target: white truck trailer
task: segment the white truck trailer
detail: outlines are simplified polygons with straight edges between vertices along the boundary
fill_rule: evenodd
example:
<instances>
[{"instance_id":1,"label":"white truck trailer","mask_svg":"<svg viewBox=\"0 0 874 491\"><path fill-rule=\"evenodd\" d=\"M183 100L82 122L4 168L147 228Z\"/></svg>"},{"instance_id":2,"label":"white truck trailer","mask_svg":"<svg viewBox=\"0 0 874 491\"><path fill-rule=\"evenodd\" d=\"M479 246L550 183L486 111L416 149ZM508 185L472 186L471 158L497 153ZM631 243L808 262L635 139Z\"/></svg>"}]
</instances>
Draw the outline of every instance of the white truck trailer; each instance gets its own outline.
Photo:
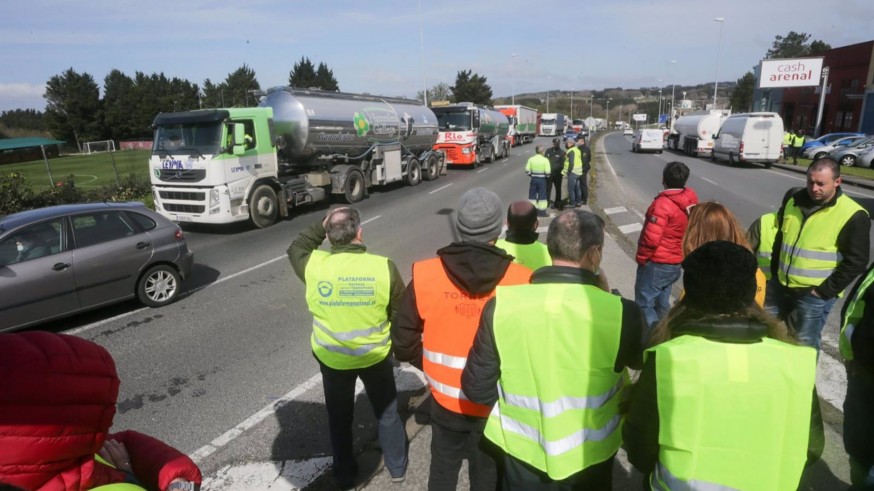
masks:
<instances>
[{"instance_id":1,"label":"white truck trailer","mask_svg":"<svg viewBox=\"0 0 874 491\"><path fill-rule=\"evenodd\" d=\"M717 134L723 121L730 115L730 111L717 110L692 113L682 116L675 120L668 138L668 148L681 151L691 156L710 156L714 146L713 136Z\"/></svg>"},{"instance_id":2,"label":"white truck trailer","mask_svg":"<svg viewBox=\"0 0 874 491\"><path fill-rule=\"evenodd\" d=\"M494 108L506 115L510 122L510 129L509 136L514 146L525 144L532 142L537 135L537 110L535 109L520 105L498 105Z\"/></svg>"}]
</instances>

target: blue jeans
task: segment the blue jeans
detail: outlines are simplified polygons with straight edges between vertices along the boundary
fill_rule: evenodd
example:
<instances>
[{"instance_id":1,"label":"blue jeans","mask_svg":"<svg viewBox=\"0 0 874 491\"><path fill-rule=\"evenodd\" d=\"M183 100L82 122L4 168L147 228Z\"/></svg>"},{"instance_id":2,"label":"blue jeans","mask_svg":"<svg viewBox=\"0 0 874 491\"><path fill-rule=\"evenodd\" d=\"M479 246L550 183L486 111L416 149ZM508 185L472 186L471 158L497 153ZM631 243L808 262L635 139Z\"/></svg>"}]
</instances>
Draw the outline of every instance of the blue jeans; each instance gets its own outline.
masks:
<instances>
[{"instance_id":1,"label":"blue jeans","mask_svg":"<svg viewBox=\"0 0 874 491\"><path fill-rule=\"evenodd\" d=\"M821 346L821 333L831 309L837 298L825 299L815 296L811 293L795 294L772 278L771 282L774 283L766 296L765 305L766 312L784 321L791 331L795 333L800 344L813 347L819 351Z\"/></svg>"},{"instance_id":2,"label":"blue jeans","mask_svg":"<svg viewBox=\"0 0 874 491\"><path fill-rule=\"evenodd\" d=\"M655 263L650 261L643 265L638 265L635 286L635 301L643 311L647 324L650 329L670 310L670 297L673 284L681 277L681 264L671 264Z\"/></svg>"},{"instance_id":3,"label":"blue jeans","mask_svg":"<svg viewBox=\"0 0 874 491\"><path fill-rule=\"evenodd\" d=\"M582 193L580 185L580 178L583 177L573 173L568 173L567 177L568 181L568 198L570 206L574 206L578 205L582 203Z\"/></svg>"},{"instance_id":4,"label":"blue jeans","mask_svg":"<svg viewBox=\"0 0 874 491\"><path fill-rule=\"evenodd\" d=\"M547 193L548 182L546 177L532 177L530 181L528 198L538 211L545 211L547 208Z\"/></svg>"}]
</instances>

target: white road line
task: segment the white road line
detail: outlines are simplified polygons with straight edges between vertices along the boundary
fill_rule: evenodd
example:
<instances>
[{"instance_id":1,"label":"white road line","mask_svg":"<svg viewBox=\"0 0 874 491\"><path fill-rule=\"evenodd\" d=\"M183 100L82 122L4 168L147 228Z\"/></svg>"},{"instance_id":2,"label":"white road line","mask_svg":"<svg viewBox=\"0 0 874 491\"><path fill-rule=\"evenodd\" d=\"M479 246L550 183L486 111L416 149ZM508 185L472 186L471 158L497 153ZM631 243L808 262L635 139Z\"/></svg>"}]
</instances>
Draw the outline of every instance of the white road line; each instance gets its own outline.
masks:
<instances>
[{"instance_id":1,"label":"white road line","mask_svg":"<svg viewBox=\"0 0 874 491\"><path fill-rule=\"evenodd\" d=\"M604 150L604 158L609 170L613 174L614 178L618 179L618 176L615 170L610 162L608 155L607 157L606 144L603 142L599 141L602 149Z\"/></svg>"},{"instance_id":2,"label":"white road line","mask_svg":"<svg viewBox=\"0 0 874 491\"><path fill-rule=\"evenodd\" d=\"M703 180L717 186L721 186L718 183L705 177L699 177Z\"/></svg>"},{"instance_id":3,"label":"white road line","mask_svg":"<svg viewBox=\"0 0 874 491\"><path fill-rule=\"evenodd\" d=\"M362 222L361 221L361 225L365 225L366 224L374 221L382 217L380 216L382 215L378 215L376 216Z\"/></svg>"},{"instance_id":4,"label":"white road line","mask_svg":"<svg viewBox=\"0 0 874 491\"><path fill-rule=\"evenodd\" d=\"M619 207L614 207L605 209L603 210L605 214L609 215L626 212L628 211L626 207L622 206L617 206Z\"/></svg>"},{"instance_id":5,"label":"white road line","mask_svg":"<svg viewBox=\"0 0 874 491\"><path fill-rule=\"evenodd\" d=\"M618 229L625 234L630 234L642 230L643 226L639 223L626 224L628 225L619 226Z\"/></svg>"},{"instance_id":6,"label":"white road line","mask_svg":"<svg viewBox=\"0 0 874 491\"><path fill-rule=\"evenodd\" d=\"M453 185L455 183L450 183L443 186L433 190L428 193L429 195L432 194L433 194L447 188Z\"/></svg>"},{"instance_id":7,"label":"white road line","mask_svg":"<svg viewBox=\"0 0 874 491\"><path fill-rule=\"evenodd\" d=\"M489 169L485 167L481 169L475 172L478 174L484 172L488 170Z\"/></svg>"}]
</instances>

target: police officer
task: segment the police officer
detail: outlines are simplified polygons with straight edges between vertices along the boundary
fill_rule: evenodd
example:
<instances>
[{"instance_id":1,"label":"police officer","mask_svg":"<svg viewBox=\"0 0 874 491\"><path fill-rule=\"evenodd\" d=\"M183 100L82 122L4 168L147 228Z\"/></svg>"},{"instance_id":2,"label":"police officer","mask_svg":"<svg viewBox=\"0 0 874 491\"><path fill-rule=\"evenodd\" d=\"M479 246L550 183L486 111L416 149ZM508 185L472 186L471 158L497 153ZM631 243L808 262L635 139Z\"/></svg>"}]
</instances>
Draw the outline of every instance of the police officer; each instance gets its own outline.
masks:
<instances>
[{"instance_id":1,"label":"police officer","mask_svg":"<svg viewBox=\"0 0 874 491\"><path fill-rule=\"evenodd\" d=\"M547 194L548 200L553 188L555 189L555 196L554 200L550 200L553 208L561 211L564 207L562 193L562 183L563 179L562 172L566 156L564 151L561 147L561 138L553 138L552 142L553 146L546 150L545 155L550 160L551 168L550 181L547 190Z\"/></svg>"},{"instance_id":2,"label":"police officer","mask_svg":"<svg viewBox=\"0 0 874 491\"><path fill-rule=\"evenodd\" d=\"M407 462L405 430L397 410L397 392L392 369L390 334L390 321L398 310L404 289L402 277L393 262L386 257L366 253L359 214L355 208L343 207L330 210L323 221L312 224L293 241L287 252L295 273L306 284L306 300L313 319L311 346L321 372L333 454L333 473L338 486L344 489L353 487L358 468L353 453L352 428L356 379L361 378L375 415L379 421L379 439L384 455L385 464L394 483L405 479ZM327 236L331 246L330 252L317 249Z\"/></svg>"},{"instance_id":3,"label":"police officer","mask_svg":"<svg viewBox=\"0 0 874 491\"><path fill-rule=\"evenodd\" d=\"M525 266L533 270L537 270L541 267L551 265L551 260L546 245L538 240L539 236L537 229L539 225L536 210L530 202L524 201L515 201L508 207L506 223L507 227L506 238L498 240L495 245L499 248L504 250L514 257L514 262Z\"/></svg>"},{"instance_id":4,"label":"police officer","mask_svg":"<svg viewBox=\"0 0 874 491\"><path fill-rule=\"evenodd\" d=\"M498 287L496 296L485 305L475 340L462 375L462 387L467 397L477 404L494 405L485 429L485 437L499 447L503 455L505 489L525 490L570 489L611 489L614 457L621 444L619 402L628 378L626 367L639 368L641 364L640 342L645 322L641 310L631 301L610 293L606 277L600 267L604 237L604 220L584 210L566 210L550 222L547 241L553 264L535 271L529 285Z\"/></svg>"},{"instance_id":5,"label":"police officer","mask_svg":"<svg viewBox=\"0 0 874 491\"><path fill-rule=\"evenodd\" d=\"M535 148L535 154L527 160L525 171L530 178L528 197L530 202L534 205L537 210L537 215L543 218L547 216L546 210L548 206L548 181L551 171L550 161L544 155L544 148L538 144Z\"/></svg>"},{"instance_id":6,"label":"police officer","mask_svg":"<svg viewBox=\"0 0 874 491\"><path fill-rule=\"evenodd\" d=\"M579 135L577 136L576 145L580 152L580 160L582 164L582 175L580 179L581 204L586 205L588 201L589 194L588 185L588 173L591 167L591 151L586 142L585 137Z\"/></svg>"}]
</instances>

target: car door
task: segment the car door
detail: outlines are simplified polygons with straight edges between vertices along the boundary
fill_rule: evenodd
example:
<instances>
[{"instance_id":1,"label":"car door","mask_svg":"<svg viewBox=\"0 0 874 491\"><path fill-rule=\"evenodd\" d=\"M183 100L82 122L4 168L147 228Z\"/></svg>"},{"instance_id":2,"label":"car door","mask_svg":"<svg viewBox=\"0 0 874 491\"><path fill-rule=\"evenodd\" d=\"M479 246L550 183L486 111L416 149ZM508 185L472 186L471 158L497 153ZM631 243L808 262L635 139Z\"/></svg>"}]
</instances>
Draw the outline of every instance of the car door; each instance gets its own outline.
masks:
<instances>
[{"instance_id":1,"label":"car door","mask_svg":"<svg viewBox=\"0 0 874 491\"><path fill-rule=\"evenodd\" d=\"M76 292L76 286L72 264L72 253L68 247L68 237L64 218L58 218L23 227L11 232L0 239L0 332L72 313L80 308Z\"/></svg>"},{"instance_id":2,"label":"car door","mask_svg":"<svg viewBox=\"0 0 874 491\"><path fill-rule=\"evenodd\" d=\"M87 308L113 302L134 296L136 283L139 274L151 256L153 248L149 236L138 228L126 215L116 210L103 210L70 216L75 242L75 249L73 254L75 277L79 295L79 301L83 308Z\"/></svg>"}]
</instances>

